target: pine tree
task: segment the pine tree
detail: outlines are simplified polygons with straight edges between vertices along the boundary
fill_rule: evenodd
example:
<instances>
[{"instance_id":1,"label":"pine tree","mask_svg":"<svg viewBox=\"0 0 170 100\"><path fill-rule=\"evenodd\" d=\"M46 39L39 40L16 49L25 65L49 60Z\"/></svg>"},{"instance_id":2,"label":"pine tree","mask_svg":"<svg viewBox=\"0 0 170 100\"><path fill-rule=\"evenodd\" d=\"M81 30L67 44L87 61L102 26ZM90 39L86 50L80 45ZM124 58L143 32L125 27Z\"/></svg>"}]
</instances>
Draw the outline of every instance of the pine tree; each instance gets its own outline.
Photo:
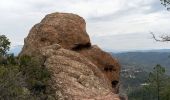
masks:
<instances>
[{"instance_id":1,"label":"pine tree","mask_svg":"<svg viewBox=\"0 0 170 100\"><path fill-rule=\"evenodd\" d=\"M157 65L153 68L153 72L150 72L148 80L149 85L150 89L154 90L155 92L154 91L152 95L155 95L157 98L157 100L160 100L161 96L160 98L160 92L162 91L163 85L163 81L165 78L165 68L158 64L159 65Z\"/></svg>"}]
</instances>

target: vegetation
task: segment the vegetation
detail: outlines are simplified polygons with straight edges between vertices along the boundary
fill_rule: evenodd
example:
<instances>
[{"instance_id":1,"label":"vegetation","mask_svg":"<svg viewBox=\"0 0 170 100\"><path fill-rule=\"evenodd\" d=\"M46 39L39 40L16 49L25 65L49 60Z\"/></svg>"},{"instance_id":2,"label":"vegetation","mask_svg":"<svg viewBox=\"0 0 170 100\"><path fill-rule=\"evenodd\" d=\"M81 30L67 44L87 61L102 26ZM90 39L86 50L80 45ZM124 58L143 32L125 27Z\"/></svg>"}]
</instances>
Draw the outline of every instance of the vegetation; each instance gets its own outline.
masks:
<instances>
[{"instance_id":1,"label":"vegetation","mask_svg":"<svg viewBox=\"0 0 170 100\"><path fill-rule=\"evenodd\" d=\"M157 65L153 68L153 72L150 72L148 80L147 84L148 83L149 84L149 88L153 88L151 89L156 91L153 93L157 93L155 94L157 99L158 100L160 100L160 91L162 91L162 88L164 84L163 83L164 81L163 80L167 81L163 78L165 78L165 68L161 67L161 65Z\"/></svg>"},{"instance_id":2,"label":"vegetation","mask_svg":"<svg viewBox=\"0 0 170 100\"><path fill-rule=\"evenodd\" d=\"M18 66L4 65L1 64L0 67L0 99L3 100L17 100L26 99L29 94L29 93L25 87L24 89L23 82L24 82L21 74L19 71L19 70Z\"/></svg>"},{"instance_id":3,"label":"vegetation","mask_svg":"<svg viewBox=\"0 0 170 100\"><path fill-rule=\"evenodd\" d=\"M3 35L0 35L0 100L54 100L53 89L49 86L51 76L50 72L45 68L37 58L35 58L27 56L23 56L19 58L16 57L12 54L7 54L8 49L9 51L10 43L8 38L7 40L7 37Z\"/></svg>"},{"instance_id":4,"label":"vegetation","mask_svg":"<svg viewBox=\"0 0 170 100\"><path fill-rule=\"evenodd\" d=\"M10 44L9 39L4 35L0 35L0 56L2 56L6 55L8 50L9 50Z\"/></svg>"},{"instance_id":5,"label":"vegetation","mask_svg":"<svg viewBox=\"0 0 170 100\"><path fill-rule=\"evenodd\" d=\"M160 50L162 51L157 51L151 52L153 51L139 52L131 52L114 54L114 56L118 57L118 58L122 65L121 79L121 83L123 84L121 92L126 90L126 94L128 95L129 100L158 100L158 93L159 95L159 100L170 100L170 72L169 67L170 63L170 59L169 55L170 51L168 50ZM161 65L154 66L158 63L159 63L163 66L166 66L164 67L159 66ZM159 72L158 76L159 76L157 80L157 76L156 72ZM160 90L159 91L159 92L156 91Z\"/></svg>"},{"instance_id":6,"label":"vegetation","mask_svg":"<svg viewBox=\"0 0 170 100\"><path fill-rule=\"evenodd\" d=\"M20 69L23 75L24 77L25 75L25 82L27 83L27 87L30 91L32 95L36 96L36 98L39 98L41 100L46 100L47 98L51 98L51 99L55 96L51 93L53 93L53 89L51 88L49 84L51 76L50 72L49 71L46 67L42 65L40 60L35 58L32 58L28 56L22 56L20 59Z\"/></svg>"},{"instance_id":7,"label":"vegetation","mask_svg":"<svg viewBox=\"0 0 170 100\"><path fill-rule=\"evenodd\" d=\"M159 65L165 66L166 70L166 74L170 75L170 66L169 68L170 62L170 50L163 50L159 51L153 51L137 52L131 52L121 53L113 54L114 56L118 58L123 68L130 69L131 67L131 70L136 70L140 71L142 70L149 73L153 68L156 64L161 64Z\"/></svg>"},{"instance_id":8,"label":"vegetation","mask_svg":"<svg viewBox=\"0 0 170 100\"><path fill-rule=\"evenodd\" d=\"M165 68L159 65L157 65L152 69L154 70L147 75L149 76L144 78L146 79L147 77L147 80L143 83L146 83L142 85L142 84L137 87L138 88L133 88L129 91L128 92L128 96L130 100L170 100L170 90L169 85L170 79L169 79L170 77L165 74Z\"/></svg>"}]
</instances>

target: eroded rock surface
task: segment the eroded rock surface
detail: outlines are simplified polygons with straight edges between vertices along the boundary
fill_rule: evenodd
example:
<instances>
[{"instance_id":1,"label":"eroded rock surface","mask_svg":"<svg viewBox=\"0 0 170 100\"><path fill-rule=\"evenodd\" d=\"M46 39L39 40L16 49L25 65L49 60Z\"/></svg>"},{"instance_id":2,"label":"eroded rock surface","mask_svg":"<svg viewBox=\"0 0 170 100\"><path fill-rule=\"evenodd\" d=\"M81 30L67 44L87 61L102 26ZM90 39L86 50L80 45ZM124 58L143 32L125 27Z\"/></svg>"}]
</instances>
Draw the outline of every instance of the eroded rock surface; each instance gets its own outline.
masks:
<instances>
[{"instance_id":1,"label":"eroded rock surface","mask_svg":"<svg viewBox=\"0 0 170 100\"><path fill-rule=\"evenodd\" d=\"M61 100L119 100L116 90L117 85L119 82L119 77L120 67L118 61L109 54L103 51L96 46L91 46L90 40L85 27L85 20L77 15L66 13L53 13L48 15L39 23L34 26L25 40L25 43L20 56L27 55L36 57L41 56L45 57L44 65L52 72L52 78L53 84L51 84L53 88L55 88L56 99Z\"/></svg>"},{"instance_id":2,"label":"eroded rock surface","mask_svg":"<svg viewBox=\"0 0 170 100\"><path fill-rule=\"evenodd\" d=\"M86 25L84 19L77 15L64 13L53 13L48 15L42 20L42 21L34 26L31 30L29 34L25 40L24 49L23 47L22 53L30 54L35 51L36 51L36 49L41 47L48 46L54 44L59 44L64 48L69 49L73 49L77 47L75 46L81 45L85 45L90 46L90 40L88 35L86 31Z\"/></svg>"},{"instance_id":3,"label":"eroded rock surface","mask_svg":"<svg viewBox=\"0 0 170 100\"><path fill-rule=\"evenodd\" d=\"M97 46L92 46L89 48L83 49L76 51L78 52L86 57L96 65L105 75L109 80L113 88L117 88L115 87L117 86L119 82L119 78L120 66L117 60L117 59L114 58L109 54L103 51Z\"/></svg>"}]
</instances>

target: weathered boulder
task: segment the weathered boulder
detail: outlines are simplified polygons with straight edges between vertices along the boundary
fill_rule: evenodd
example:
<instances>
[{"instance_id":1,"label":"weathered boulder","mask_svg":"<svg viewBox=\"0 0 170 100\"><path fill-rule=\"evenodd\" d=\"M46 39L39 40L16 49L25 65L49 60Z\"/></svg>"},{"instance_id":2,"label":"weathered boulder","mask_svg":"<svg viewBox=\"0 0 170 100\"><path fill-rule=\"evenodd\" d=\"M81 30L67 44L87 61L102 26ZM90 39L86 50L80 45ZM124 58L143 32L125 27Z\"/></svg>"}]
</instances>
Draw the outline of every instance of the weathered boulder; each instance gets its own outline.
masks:
<instances>
[{"instance_id":1,"label":"weathered boulder","mask_svg":"<svg viewBox=\"0 0 170 100\"><path fill-rule=\"evenodd\" d=\"M36 51L36 49L41 47L48 46L54 44L58 44L67 49L73 49L80 45L85 46L90 46L90 40L88 35L86 31L86 24L84 19L79 16L74 14L60 13L53 13L48 15L42 20L42 21L34 26L31 30L29 34L25 40L24 39L25 44L21 54L31 54L31 53Z\"/></svg>"},{"instance_id":2,"label":"weathered boulder","mask_svg":"<svg viewBox=\"0 0 170 100\"><path fill-rule=\"evenodd\" d=\"M112 92L112 89L107 82L108 81L102 73L98 68L98 67L94 65L91 61L87 59L83 56L80 54L73 51L67 50L63 48L59 48L61 47L58 45L50 45L52 46L45 47L41 49L41 54L46 57L47 61L46 59L45 65L53 74L52 80L54 81L53 87L57 90L56 93L56 99L61 100L108 100L115 100L114 97L115 99L117 95Z\"/></svg>"},{"instance_id":3,"label":"weathered boulder","mask_svg":"<svg viewBox=\"0 0 170 100\"><path fill-rule=\"evenodd\" d=\"M45 57L44 65L52 72L52 78L53 84L51 84L54 89L55 87L56 93L56 98L60 100L115 100L119 100L117 95L116 88L119 81L119 77L120 67L118 61L109 54L103 51L96 46L91 46L90 40L85 28L85 20L77 15L66 13L53 13L46 16L40 23L35 25L31 30L29 34L25 40L24 46L19 56L26 55L37 57L41 56Z\"/></svg>"}]
</instances>

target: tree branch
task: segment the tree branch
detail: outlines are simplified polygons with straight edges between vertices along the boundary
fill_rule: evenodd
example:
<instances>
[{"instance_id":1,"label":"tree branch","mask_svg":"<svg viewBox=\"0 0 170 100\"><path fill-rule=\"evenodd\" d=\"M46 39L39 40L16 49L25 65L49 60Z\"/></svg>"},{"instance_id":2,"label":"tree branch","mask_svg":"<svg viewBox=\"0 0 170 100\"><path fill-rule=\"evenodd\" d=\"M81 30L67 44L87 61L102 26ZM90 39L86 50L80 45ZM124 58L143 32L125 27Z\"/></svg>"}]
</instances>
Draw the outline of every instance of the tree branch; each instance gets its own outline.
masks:
<instances>
[{"instance_id":1,"label":"tree branch","mask_svg":"<svg viewBox=\"0 0 170 100\"><path fill-rule=\"evenodd\" d=\"M157 38L153 32L149 33L151 34L153 39L157 41L162 42L170 41L170 36L168 35L163 35L158 38Z\"/></svg>"}]
</instances>

